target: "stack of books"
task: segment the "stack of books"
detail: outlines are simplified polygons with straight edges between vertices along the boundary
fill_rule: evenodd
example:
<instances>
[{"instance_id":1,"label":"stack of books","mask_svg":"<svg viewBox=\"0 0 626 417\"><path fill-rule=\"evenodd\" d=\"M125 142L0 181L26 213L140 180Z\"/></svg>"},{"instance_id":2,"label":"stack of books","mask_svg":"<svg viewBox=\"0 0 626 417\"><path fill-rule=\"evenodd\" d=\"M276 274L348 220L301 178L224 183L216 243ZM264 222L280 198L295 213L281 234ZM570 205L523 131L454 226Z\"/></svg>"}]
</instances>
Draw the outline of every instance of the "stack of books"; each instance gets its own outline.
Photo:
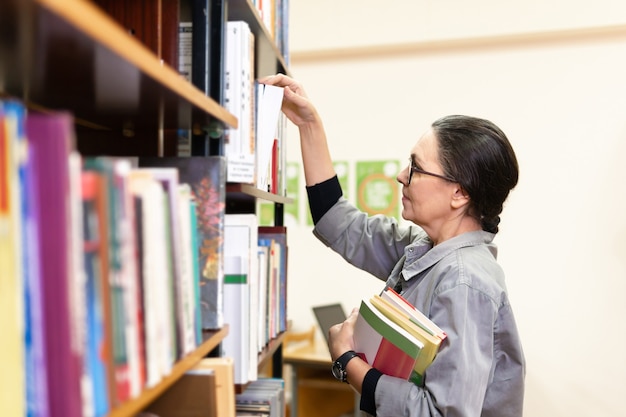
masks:
<instances>
[{"instance_id":1,"label":"stack of books","mask_svg":"<svg viewBox=\"0 0 626 417\"><path fill-rule=\"evenodd\" d=\"M361 358L384 374L406 379L420 386L424 384L424 374L429 365L433 362L443 340L447 337L446 333L426 316L395 291L387 287L381 294L362 300L355 328L354 338L355 342L355 350Z\"/></svg>"}]
</instances>

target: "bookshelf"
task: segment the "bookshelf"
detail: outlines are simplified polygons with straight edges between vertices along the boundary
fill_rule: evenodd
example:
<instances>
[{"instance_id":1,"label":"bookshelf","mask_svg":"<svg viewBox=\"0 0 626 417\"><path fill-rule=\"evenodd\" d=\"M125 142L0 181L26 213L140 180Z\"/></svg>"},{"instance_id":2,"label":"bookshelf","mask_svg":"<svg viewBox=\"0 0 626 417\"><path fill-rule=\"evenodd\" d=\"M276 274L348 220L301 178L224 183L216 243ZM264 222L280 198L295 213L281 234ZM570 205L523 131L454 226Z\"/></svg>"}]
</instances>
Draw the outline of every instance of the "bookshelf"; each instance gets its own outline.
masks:
<instances>
[{"instance_id":1,"label":"bookshelf","mask_svg":"<svg viewBox=\"0 0 626 417\"><path fill-rule=\"evenodd\" d=\"M205 125L216 119L232 127L237 127L237 119L217 103L180 77L176 71L165 65L146 47L123 30L121 26L92 3L78 0L7 0L0 5L0 26L2 30L2 45L0 49L0 90L24 100L28 106L41 109L72 109L79 126L121 137L122 141L131 142L132 131L144 129L154 130L179 128L190 129L196 124Z\"/></svg>"},{"instance_id":2,"label":"bookshelf","mask_svg":"<svg viewBox=\"0 0 626 417\"><path fill-rule=\"evenodd\" d=\"M224 338L228 332L228 325L219 330L207 332L203 333L204 341L199 347L176 363L169 375L162 379L156 386L144 390L139 397L134 398L115 408L109 413L109 417L117 417L132 416L140 412L153 401L161 395L181 377L186 372L190 369L216 347Z\"/></svg>"},{"instance_id":3,"label":"bookshelf","mask_svg":"<svg viewBox=\"0 0 626 417\"><path fill-rule=\"evenodd\" d=\"M278 48L271 38L269 33L250 0L230 0L228 4L228 20L242 20L248 22L250 28L256 39L256 55L259 59L257 62L257 76L271 75L280 72L289 75L289 68Z\"/></svg>"},{"instance_id":4,"label":"bookshelf","mask_svg":"<svg viewBox=\"0 0 626 417\"><path fill-rule=\"evenodd\" d=\"M163 132L179 129L201 130L216 121L226 127L237 127L238 120L218 103L181 77L175 70L161 61L151 50L125 31L121 25L92 2L83 0L3 0L0 4L0 97L17 97L30 109L44 112L62 109L71 111L75 119L78 151L91 155L162 156L168 153ZM202 344L175 363L170 373L155 386L143 390L140 395L113 408L108 417L134 416L161 395L200 360L220 345L229 332L228 325L216 331L204 332ZM290 71L250 0L228 0L228 20L247 20L256 38L257 76ZM276 225L282 227L282 205L292 203L291 199L259 190L248 184L226 184L226 202L231 211L254 213L258 199L272 202L277 206ZM270 342L258 356L259 369L273 359L275 376L281 373L281 345L285 334L281 334Z\"/></svg>"}]
</instances>

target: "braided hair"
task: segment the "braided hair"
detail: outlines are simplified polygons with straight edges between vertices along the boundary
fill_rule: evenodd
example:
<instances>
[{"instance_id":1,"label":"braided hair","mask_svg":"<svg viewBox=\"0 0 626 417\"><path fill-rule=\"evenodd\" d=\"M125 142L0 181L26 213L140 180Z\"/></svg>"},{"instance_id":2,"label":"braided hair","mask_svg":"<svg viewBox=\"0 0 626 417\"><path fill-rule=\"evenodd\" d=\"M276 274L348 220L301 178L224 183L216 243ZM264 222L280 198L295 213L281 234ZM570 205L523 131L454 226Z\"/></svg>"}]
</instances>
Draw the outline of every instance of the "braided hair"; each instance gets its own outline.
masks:
<instances>
[{"instance_id":1,"label":"braided hair","mask_svg":"<svg viewBox=\"0 0 626 417\"><path fill-rule=\"evenodd\" d=\"M462 115L450 115L437 120L431 125L438 140L440 163L445 174L455 178L470 197L470 214L479 221L483 230L493 233L497 233L504 202L518 181L519 171L518 163L513 149L505 134L494 124L488 120Z\"/></svg>"}]
</instances>

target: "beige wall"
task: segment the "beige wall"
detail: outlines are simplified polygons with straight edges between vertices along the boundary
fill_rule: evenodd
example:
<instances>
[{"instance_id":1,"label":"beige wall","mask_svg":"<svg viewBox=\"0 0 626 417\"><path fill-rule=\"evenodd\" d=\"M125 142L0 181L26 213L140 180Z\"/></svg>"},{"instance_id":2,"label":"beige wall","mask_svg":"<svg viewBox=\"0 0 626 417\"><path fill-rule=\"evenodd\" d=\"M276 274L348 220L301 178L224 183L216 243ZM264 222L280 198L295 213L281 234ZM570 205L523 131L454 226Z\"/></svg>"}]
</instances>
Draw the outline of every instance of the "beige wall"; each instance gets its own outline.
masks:
<instances>
[{"instance_id":1,"label":"beige wall","mask_svg":"<svg viewBox=\"0 0 626 417\"><path fill-rule=\"evenodd\" d=\"M516 150L521 167L521 179L506 205L497 241L528 362L526 417L626 416L626 355L622 352L626 342L626 303L626 200L624 187L626 162L626 4L622 1L586 2L586 8L573 6L571 1L487 1L469 2L446 0L437 2L411 0L382 2L347 0L319 1L291 0L292 75L302 81L324 117L334 157L347 161L385 159L405 160L413 144L434 118L451 113L463 113L489 118L505 129ZM312 236L310 227L296 226L290 228L289 314L296 328L306 328L315 321L309 306L340 300L347 309L357 306L361 298L380 291L380 283L347 265ZM299 161L298 133L290 129L289 160ZM332 51L357 45L337 55Z\"/></svg>"}]
</instances>

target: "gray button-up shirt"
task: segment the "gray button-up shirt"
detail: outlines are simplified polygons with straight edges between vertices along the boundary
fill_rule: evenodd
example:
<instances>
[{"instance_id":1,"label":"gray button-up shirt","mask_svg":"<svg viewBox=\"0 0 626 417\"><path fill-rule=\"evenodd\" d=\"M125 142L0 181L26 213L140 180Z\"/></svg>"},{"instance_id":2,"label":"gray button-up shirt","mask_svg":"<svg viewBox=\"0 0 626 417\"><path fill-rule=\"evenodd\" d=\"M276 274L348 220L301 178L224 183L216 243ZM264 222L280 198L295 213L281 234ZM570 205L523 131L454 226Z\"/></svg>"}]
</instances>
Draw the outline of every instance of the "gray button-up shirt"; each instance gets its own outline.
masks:
<instances>
[{"instance_id":1,"label":"gray button-up shirt","mask_svg":"<svg viewBox=\"0 0 626 417\"><path fill-rule=\"evenodd\" d=\"M314 233L319 239L355 266L387 282L388 286L402 285L402 295L444 330L448 336L431 366L426 370L424 387L420 387L401 379L383 375L378 382L375 394L377 416L445 416L522 417L525 365L521 343L511 307L507 297L503 271L496 261L496 247L492 242L495 235L482 231L465 233L434 246L423 230L416 226L400 226L395 219L379 216L369 217L352 206L345 198L341 198L317 223Z\"/></svg>"}]
</instances>

